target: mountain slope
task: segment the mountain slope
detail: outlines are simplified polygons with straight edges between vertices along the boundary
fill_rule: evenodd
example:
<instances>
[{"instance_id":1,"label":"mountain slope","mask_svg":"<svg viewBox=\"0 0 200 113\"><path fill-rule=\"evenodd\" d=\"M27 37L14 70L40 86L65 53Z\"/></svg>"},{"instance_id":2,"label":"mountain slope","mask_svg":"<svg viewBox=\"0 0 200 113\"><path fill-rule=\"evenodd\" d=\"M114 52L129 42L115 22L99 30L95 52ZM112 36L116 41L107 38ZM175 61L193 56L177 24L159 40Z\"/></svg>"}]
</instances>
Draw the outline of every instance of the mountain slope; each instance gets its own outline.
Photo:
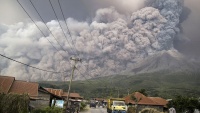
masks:
<instances>
[{"instance_id":1,"label":"mountain slope","mask_svg":"<svg viewBox=\"0 0 200 113\"><path fill-rule=\"evenodd\" d=\"M172 98L177 95L191 96L195 97L200 95L200 73L189 73L180 72L176 73L165 74L161 73L147 73L135 75L134 76L130 75L119 75L103 77L92 79L85 81L74 81L72 85L71 91L73 92L77 92L79 93L86 98L97 97L108 97L112 95L113 97L117 97L118 92L118 90L120 95L126 96L128 92L127 93L128 89L130 93L142 89L146 89L147 93L150 96L158 96L166 98ZM44 82L40 82L40 85L44 87L51 87L65 89L63 90L67 91L69 82L53 82L48 81Z\"/></svg>"},{"instance_id":2,"label":"mountain slope","mask_svg":"<svg viewBox=\"0 0 200 113\"><path fill-rule=\"evenodd\" d=\"M95 78L83 81L74 81L72 87L72 91L78 92L82 95L87 98L96 97L107 97L111 96L116 97L119 90L120 95L126 96L129 89L130 93L142 89L146 89L147 93L151 96L159 96L167 98L172 98L177 95L192 96L200 96L200 67L199 62L190 61L188 60L175 50L171 50L169 51L163 51L159 53L149 57L133 66L130 70L127 70L121 74L110 76ZM68 83L64 82L41 82L41 85L45 87L50 87L61 88L67 91Z\"/></svg>"},{"instance_id":3,"label":"mountain slope","mask_svg":"<svg viewBox=\"0 0 200 113\"><path fill-rule=\"evenodd\" d=\"M146 73L157 72L164 71L165 73L170 72L170 73L175 72L194 72L199 71L200 67L200 63L196 62L189 61L179 53L175 50L171 50L167 51L163 51L154 55L153 55L138 63L133 66L133 68L126 72L130 74Z\"/></svg>"}]
</instances>

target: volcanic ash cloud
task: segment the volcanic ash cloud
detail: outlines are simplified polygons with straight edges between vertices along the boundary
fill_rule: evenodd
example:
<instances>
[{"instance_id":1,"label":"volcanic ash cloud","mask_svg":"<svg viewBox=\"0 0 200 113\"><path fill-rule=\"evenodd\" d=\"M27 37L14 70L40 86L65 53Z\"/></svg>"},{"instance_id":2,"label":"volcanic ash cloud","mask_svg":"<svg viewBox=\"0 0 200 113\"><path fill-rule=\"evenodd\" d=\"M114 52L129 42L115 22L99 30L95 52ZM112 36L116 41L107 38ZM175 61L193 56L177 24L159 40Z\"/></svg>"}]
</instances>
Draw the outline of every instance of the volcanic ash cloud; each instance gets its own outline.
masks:
<instances>
[{"instance_id":1,"label":"volcanic ash cloud","mask_svg":"<svg viewBox=\"0 0 200 113\"><path fill-rule=\"evenodd\" d=\"M0 52L5 55L15 59L33 66L48 70L61 71L66 71L69 73L59 74L55 74L40 71L30 68L21 65L3 58L0 59L1 75L7 75L14 76L18 79L31 80L63 80L63 76L65 75L69 76L71 71L71 64L69 60L70 57L76 55L73 51L76 51L83 60L82 64L78 64L78 70L75 75L75 79L82 79L100 76L104 76L118 73L131 67L131 65L149 56L164 50L169 50L173 49L173 43L175 36L179 31L178 25L183 3L179 0L152 0L147 4L149 6L133 12L129 15L121 14L113 7L101 9L97 10L96 15L91 23L85 22L80 22L72 18L69 18L65 21L68 23L72 38L67 34L67 41L64 37L57 21L53 20L46 23L53 32L52 32L60 43L64 50L57 44L54 38L44 26L42 22L37 22L45 34L45 36L41 35L37 28L31 23L18 23L14 25L0 25L1 29L3 29L0 36ZM57 52L47 40L48 38L58 50Z\"/></svg>"}]
</instances>

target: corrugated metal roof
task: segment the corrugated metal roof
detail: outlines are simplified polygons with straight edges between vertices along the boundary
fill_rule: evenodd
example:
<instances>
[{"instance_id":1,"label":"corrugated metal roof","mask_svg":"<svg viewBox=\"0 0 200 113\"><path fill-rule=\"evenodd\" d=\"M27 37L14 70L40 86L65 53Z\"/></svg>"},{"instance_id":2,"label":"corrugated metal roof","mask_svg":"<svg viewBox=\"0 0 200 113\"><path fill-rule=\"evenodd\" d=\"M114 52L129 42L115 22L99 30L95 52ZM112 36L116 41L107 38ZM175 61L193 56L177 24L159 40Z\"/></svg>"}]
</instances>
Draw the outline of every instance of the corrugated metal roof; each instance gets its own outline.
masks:
<instances>
[{"instance_id":1,"label":"corrugated metal roof","mask_svg":"<svg viewBox=\"0 0 200 113\"><path fill-rule=\"evenodd\" d=\"M14 77L4 76L0 76L0 93L6 93L7 94L12 85L12 84L15 79Z\"/></svg>"},{"instance_id":2,"label":"corrugated metal roof","mask_svg":"<svg viewBox=\"0 0 200 113\"><path fill-rule=\"evenodd\" d=\"M13 84L10 89L9 93L24 94L28 94L30 96L38 96L38 90L39 84L38 83L30 82L16 80L13 82Z\"/></svg>"},{"instance_id":3,"label":"corrugated metal roof","mask_svg":"<svg viewBox=\"0 0 200 113\"><path fill-rule=\"evenodd\" d=\"M70 93L69 97L74 98L83 98L78 94L80 93ZM65 97L67 97L68 93L66 92L64 92L62 96Z\"/></svg>"},{"instance_id":4,"label":"corrugated metal roof","mask_svg":"<svg viewBox=\"0 0 200 113\"><path fill-rule=\"evenodd\" d=\"M67 97L68 95L68 93L67 92L63 92L63 90L61 89L45 88L47 91L55 95L62 97ZM83 98L78 94L80 93L70 93L69 97L74 98Z\"/></svg>"},{"instance_id":5,"label":"corrugated metal roof","mask_svg":"<svg viewBox=\"0 0 200 113\"><path fill-rule=\"evenodd\" d=\"M147 97L149 98L155 102L161 105L166 106L168 102L168 101L160 97Z\"/></svg>"},{"instance_id":6,"label":"corrugated metal roof","mask_svg":"<svg viewBox=\"0 0 200 113\"><path fill-rule=\"evenodd\" d=\"M58 89L48 88L43 88L45 89L49 92L53 94L61 97L63 94L63 90L62 89Z\"/></svg>"},{"instance_id":7,"label":"corrugated metal roof","mask_svg":"<svg viewBox=\"0 0 200 113\"><path fill-rule=\"evenodd\" d=\"M147 97L142 94L138 92L136 92L132 94L125 97L125 102L127 103L136 104L136 102L131 99L131 95L132 95L136 96L134 97L138 99L136 100L141 100L137 103L143 105L163 105L160 103L158 103L154 101L148 97Z\"/></svg>"}]
</instances>

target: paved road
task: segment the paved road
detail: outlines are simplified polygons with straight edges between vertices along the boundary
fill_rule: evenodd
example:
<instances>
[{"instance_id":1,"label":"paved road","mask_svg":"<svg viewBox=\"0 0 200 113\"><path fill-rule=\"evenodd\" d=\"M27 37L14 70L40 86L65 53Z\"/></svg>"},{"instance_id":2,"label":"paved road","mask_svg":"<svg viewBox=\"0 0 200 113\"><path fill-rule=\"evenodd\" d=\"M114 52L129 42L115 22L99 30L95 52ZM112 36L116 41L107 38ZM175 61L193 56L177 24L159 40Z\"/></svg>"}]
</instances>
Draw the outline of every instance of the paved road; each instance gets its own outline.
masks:
<instances>
[{"instance_id":1,"label":"paved road","mask_svg":"<svg viewBox=\"0 0 200 113\"><path fill-rule=\"evenodd\" d=\"M98 107L100 108L96 107L98 108L90 108L86 111L82 112L79 113L107 113L106 108Z\"/></svg>"}]
</instances>

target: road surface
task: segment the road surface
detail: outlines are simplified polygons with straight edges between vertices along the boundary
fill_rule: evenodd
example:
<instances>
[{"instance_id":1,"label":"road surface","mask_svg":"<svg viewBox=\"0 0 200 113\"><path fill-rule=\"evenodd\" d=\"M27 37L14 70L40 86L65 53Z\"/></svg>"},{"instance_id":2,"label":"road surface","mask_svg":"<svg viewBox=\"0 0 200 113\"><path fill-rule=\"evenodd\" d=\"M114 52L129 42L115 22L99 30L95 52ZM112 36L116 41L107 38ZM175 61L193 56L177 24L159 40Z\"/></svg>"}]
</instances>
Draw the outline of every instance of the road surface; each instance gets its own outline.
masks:
<instances>
[{"instance_id":1,"label":"road surface","mask_svg":"<svg viewBox=\"0 0 200 113\"><path fill-rule=\"evenodd\" d=\"M89 109L83 112L79 112L82 113L107 113L106 108L98 107L96 108L87 108Z\"/></svg>"}]
</instances>

